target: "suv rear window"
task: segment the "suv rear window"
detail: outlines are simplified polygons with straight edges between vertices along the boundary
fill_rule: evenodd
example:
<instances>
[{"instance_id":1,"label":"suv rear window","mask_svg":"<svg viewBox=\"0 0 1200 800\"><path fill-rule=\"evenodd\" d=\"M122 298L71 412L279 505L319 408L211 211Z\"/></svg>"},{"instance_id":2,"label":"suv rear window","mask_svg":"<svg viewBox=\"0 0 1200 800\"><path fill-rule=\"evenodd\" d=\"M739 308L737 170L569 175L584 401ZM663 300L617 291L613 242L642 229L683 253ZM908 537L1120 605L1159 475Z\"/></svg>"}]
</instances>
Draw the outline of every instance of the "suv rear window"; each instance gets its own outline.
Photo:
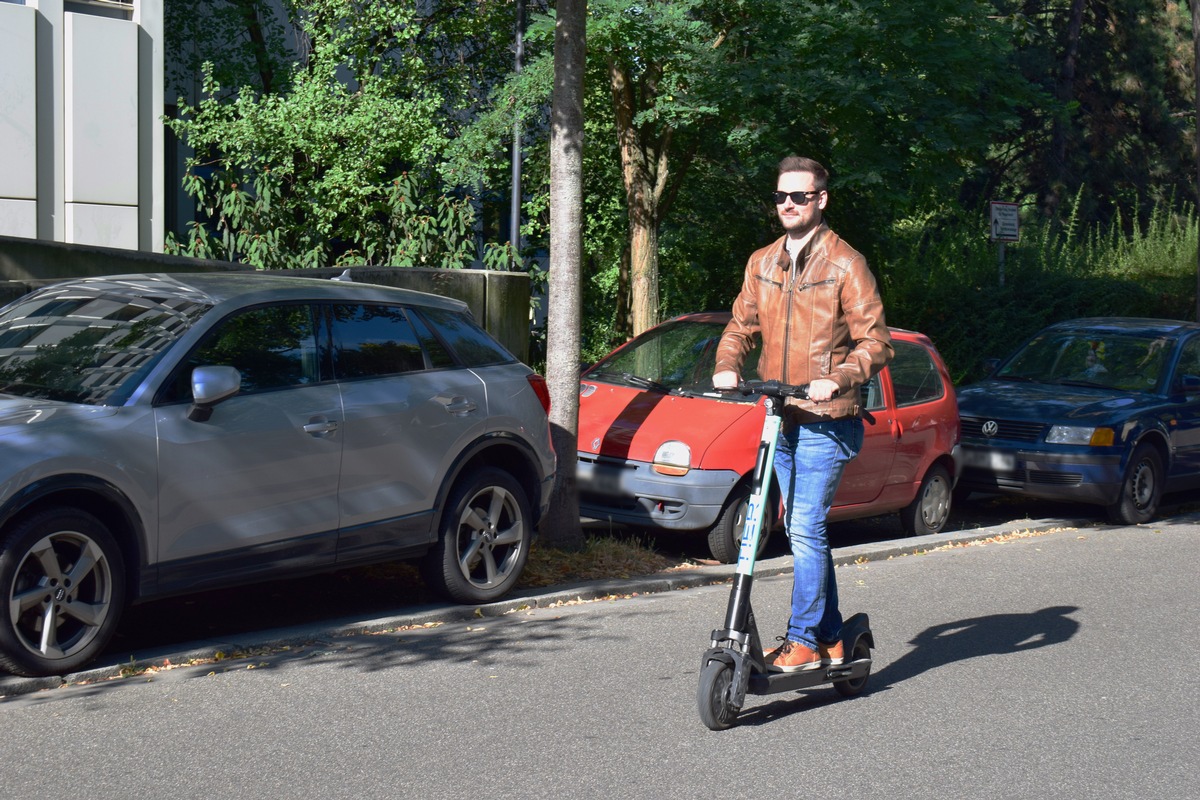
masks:
<instances>
[{"instance_id":1,"label":"suv rear window","mask_svg":"<svg viewBox=\"0 0 1200 800\"><path fill-rule=\"evenodd\" d=\"M515 362L516 358L506 350L469 317L462 313L435 308L423 307L416 311L428 321L436 333L454 352L465 366L474 367Z\"/></svg>"},{"instance_id":2,"label":"suv rear window","mask_svg":"<svg viewBox=\"0 0 1200 800\"><path fill-rule=\"evenodd\" d=\"M334 351L334 374L339 381L382 376L422 370L426 368L425 359L418 338L403 309L397 306L336 304L332 309Z\"/></svg>"}]
</instances>

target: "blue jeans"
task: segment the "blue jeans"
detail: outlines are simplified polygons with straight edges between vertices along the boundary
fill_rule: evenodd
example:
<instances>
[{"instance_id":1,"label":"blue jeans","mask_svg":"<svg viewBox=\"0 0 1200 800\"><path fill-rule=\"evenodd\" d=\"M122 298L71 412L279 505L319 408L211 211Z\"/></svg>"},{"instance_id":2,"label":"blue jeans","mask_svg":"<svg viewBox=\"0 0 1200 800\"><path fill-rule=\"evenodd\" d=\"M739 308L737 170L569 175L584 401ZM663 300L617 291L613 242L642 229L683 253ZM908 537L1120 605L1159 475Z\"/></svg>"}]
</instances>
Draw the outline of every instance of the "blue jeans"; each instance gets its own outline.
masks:
<instances>
[{"instance_id":1,"label":"blue jeans","mask_svg":"<svg viewBox=\"0 0 1200 800\"><path fill-rule=\"evenodd\" d=\"M833 643L839 639L842 624L833 565L828 538L826 518L847 463L857 455L862 446L864 432L862 418L856 417L798 425L780 432L774 462L775 475L783 497L786 529L793 554L794 568L791 615L786 637L816 650L818 643Z\"/></svg>"}]
</instances>

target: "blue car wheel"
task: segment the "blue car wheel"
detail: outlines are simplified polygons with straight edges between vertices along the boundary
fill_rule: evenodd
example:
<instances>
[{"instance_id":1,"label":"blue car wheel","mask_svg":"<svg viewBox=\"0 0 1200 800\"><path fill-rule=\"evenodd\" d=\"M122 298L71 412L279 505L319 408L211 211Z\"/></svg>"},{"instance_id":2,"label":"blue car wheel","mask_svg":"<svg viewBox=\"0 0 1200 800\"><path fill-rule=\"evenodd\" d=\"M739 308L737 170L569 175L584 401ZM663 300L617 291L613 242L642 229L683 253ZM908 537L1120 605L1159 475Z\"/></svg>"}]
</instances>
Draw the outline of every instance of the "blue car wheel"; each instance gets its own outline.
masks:
<instances>
[{"instance_id":1,"label":"blue car wheel","mask_svg":"<svg viewBox=\"0 0 1200 800\"><path fill-rule=\"evenodd\" d=\"M1115 524L1133 525L1146 523L1155 516L1162 495L1165 471L1161 454L1153 445L1142 443L1137 446L1129 462L1117 502L1107 508L1109 521Z\"/></svg>"}]
</instances>

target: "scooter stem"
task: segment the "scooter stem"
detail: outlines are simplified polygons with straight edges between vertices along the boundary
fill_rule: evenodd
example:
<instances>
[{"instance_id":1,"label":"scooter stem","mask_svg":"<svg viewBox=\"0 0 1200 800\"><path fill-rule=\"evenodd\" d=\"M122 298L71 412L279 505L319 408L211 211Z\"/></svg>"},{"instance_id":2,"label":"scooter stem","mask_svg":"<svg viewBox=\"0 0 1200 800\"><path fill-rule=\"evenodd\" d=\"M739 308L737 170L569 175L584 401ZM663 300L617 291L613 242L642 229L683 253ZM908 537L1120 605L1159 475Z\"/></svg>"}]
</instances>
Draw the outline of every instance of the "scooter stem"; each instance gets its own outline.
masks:
<instances>
[{"instance_id":1,"label":"scooter stem","mask_svg":"<svg viewBox=\"0 0 1200 800\"><path fill-rule=\"evenodd\" d=\"M748 621L752 619L749 600L762 525L768 500L773 461L781 420L777 399L768 395L764 398L766 415L757 454L751 494L748 501L734 581L727 608L725 629L729 631L749 634Z\"/></svg>"}]
</instances>

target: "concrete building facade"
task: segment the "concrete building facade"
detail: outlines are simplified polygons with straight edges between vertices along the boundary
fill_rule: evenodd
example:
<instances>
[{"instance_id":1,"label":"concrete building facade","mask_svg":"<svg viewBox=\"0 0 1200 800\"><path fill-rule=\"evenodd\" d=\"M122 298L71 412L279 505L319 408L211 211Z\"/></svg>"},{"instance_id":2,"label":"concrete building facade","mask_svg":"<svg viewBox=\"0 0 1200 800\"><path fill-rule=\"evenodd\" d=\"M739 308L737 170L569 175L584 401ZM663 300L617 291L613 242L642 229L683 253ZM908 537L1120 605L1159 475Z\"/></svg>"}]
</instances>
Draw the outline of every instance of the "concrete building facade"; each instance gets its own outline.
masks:
<instances>
[{"instance_id":1,"label":"concrete building facade","mask_svg":"<svg viewBox=\"0 0 1200 800\"><path fill-rule=\"evenodd\" d=\"M252 269L246 265L162 255L167 230L180 234L196 217L194 206L179 185L187 150L167 133L161 117L174 112L175 97L198 102L198 79L168 88L170 104L164 105L165 66L164 3L172 0L0 0L0 306L43 284L76 276L147 272L178 272ZM353 269L354 279L441 293L467 301L480 322L522 360L529 352L530 279L527 273L363 267ZM332 267L302 273L329 277L343 271ZM262 0L264 4L279 13L278 0Z\"/></svg>"},{"instance_id":2,"label":"concrete building facade","mask_svg":"<svg viewBox=\"0 0 1200 800\"><path fill-rule=\"evenodd\" d=\"M162 253L164 233L163 24L163 0L0 0L0 235L66 243Z\"/></svg>"}]
</instances>

